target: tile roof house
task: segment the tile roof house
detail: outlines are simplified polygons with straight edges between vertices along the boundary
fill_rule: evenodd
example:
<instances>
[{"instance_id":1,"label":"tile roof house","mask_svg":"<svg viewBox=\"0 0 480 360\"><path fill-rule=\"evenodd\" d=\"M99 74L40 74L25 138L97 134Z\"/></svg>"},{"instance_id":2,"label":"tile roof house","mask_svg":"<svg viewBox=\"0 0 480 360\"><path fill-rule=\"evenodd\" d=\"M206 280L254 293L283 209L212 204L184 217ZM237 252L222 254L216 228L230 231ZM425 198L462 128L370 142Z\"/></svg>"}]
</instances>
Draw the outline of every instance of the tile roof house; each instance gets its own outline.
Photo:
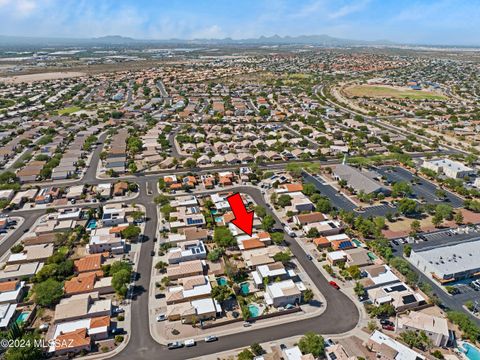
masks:
<instances>
[{"instance_id":1,"label":"tile roof house","mask_svg":"<svg viewBox=\"0 0 480 360\"><path fill-rule=\"evenodd\" d=\"M88 273L93 272L99 277L103 276L103 272L101 266L105 258L103 253L98 254L88 255L80 259L74 261L74 270L77 274L82 273Z\"/></svg>"},{"instance_id":2,"label":"tile roof house","mask_svg":"<svg viewBox=\"0 0 480 360\"><path fill-rule=\"evenodd\" d=\"M98 292L101 294L112 293L113 289L111 285L112 277L104 278L98 278L95 273L81 273L74 277L69 280L65 281L64 286L65 295L70 296L78 294L93 292Z\"/></svg>"}]
</instances>

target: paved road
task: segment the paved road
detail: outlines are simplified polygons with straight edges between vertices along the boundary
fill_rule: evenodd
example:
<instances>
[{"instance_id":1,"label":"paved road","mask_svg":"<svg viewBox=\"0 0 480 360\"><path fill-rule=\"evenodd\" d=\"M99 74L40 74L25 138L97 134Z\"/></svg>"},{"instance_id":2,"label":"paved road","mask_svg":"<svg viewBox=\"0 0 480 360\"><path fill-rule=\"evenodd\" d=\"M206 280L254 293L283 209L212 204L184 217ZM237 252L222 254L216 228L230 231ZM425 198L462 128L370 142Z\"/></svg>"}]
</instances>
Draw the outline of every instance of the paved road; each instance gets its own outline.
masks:
<instances>
[{"instance_id":1,"label":"paved road","mask_svg":"<svg viewBox=\"0 0 480 360\"><path fill-rule=\"evenodd\" d=\"M154 204L147 200L145 189L141 187L142 195L135 201L147 207L147 215L149 219L145 230L148 240L142 244L138 267L139 279L136 283L136 299L132 303L132 329L131 338L126 348L115 358L124 359L150 359L166 357L170 360L185 359L229 350L244 346L248 346L256 342L264 342L302 334L309 330L324 334L342 333L351 330L357 325L359 318L358 310L353 302L343 293L332 288L314 264L309 260L301 247L294 239L287 237L290 249L315 284L325 297L327 304L327 310L320 315L309 319L291 323L287 326L278 325L263 329L255 330L255 324L251 330L220 338L218 342L210 343L199 342L196 347L173 350L169 350L155 342L148 331L148 291L152 262L150 252L153 248L152 240L156 227L156 216L149 216L156 211ZM260 191L251 187L237 187L235 191L249 194L258 204L267 207ZM276 217L276 227L281 227L280 221Z\"/></svg>"}]
</instances>

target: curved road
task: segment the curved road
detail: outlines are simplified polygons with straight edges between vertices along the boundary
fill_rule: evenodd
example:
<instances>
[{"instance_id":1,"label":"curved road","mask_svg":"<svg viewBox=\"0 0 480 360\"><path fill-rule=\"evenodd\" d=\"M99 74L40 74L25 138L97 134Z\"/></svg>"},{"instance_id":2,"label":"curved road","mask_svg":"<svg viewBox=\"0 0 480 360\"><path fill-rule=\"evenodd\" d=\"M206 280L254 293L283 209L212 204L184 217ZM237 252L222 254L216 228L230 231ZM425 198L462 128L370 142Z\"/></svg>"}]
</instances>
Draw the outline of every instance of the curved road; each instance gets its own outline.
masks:
<instances>
[{"instance_id":1,"label":"curved road","mask_svg":"<svg viewBox=\"0 0 480 360\"><path fill-rule=\"evenodd\" d=\"M148 299L152 261L150 253L154 245L152 239L155 235L157 223L155 204L150 200L156 195L156 181L150 181L148 187L153 193L146 202L146 188L141 188L142 195L136 199L136 203L146 206L149 220L146 224L145 233L149 239L142 244L138 265L139 280L135 284L134 298L132 302L131 329L130 340L126 348L114 358L125 359L149 359L166 357L170 360L183 359L211 354L250 345L256 342L265 342L297 335L301 335L308 331L313 331L323 334L337 334L346 332L354 328L359 320L359 314L355 305L346 295L330 286L313 262L307 259L305 252L295 240L286 235L286 239L292 252L296 257L313 282L321 291L327 302L327 310L320 315L305 320L288 323L288 326L281 325L255 330L255 325L247 331L222 337L217 342L211 343L198 342L196 347L169 350L164 346L159 344L151 337L148 329L149 319ZM271 214L275 216L267 207L260 190L252 187L240 186L230 190L249 194L257 204L264 206ZM281 227L280 221L275 217L277 227Z\"/></svg>"}]
</instances>

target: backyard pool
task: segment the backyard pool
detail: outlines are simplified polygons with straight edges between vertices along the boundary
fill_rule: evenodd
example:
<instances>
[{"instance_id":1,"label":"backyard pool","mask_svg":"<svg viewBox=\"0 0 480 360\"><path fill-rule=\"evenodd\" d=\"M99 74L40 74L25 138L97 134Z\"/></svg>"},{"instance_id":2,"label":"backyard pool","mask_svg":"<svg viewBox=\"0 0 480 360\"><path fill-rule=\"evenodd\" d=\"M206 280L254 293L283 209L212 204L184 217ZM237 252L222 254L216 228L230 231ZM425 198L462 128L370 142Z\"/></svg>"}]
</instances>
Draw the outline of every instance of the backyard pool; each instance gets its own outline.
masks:
<instances>
[{"instance_id":1,"label":"backyard pool","mask_svg":"<svg viewBox=\"0 0 480 360\"><path fill-rule=\"evenodd\" d=\"M248 295L249 293L249 284L246 282L245 282L240 285L240 291L242 295Z\"/></svg>"},{"instance_id":2,"label":"backyard pool","mask_svg":"<svg viewBox=\"0 0 480 360\"><path fill-rule=\"evenodd\" d=\"M89 230L93 230L97 228L97 221L94 219L93 219L89 221L86 227L88 231Z\"/></svg>"},{"instance_id":3,"label":"backyard pool","mask_svg":"<svg viewBox=\"0 0 480 360\"><path fill-rule=\"evenodd\" d=\"M250 316L254 318L259 316L260 314L260 308L255 304L249 304L248 307L248 311L249 309Z\"/></svg>"},{"instance_id":4,"label":"backyard pool","mask_svg":"<svg viewBox=\"0 0 480 360\"><path fill-rule=\"evenodd\" d=\"M23 312L17 317L16 322L17 324L21 324L25 322L28 318L30 314L30 312Z\"/></svg>"},{"instance_id":5,"label":"backyard pool","mask_svg":"<svg viewBox=\"0 0 480 360\"><path fill-rule=\"evenodd\" d=\"M218 279L217 277L217 283L220 287L221 286L227 285L227 279L223 277L219 277Z\"/></svg>"},{"instance_id":6,"label":"backyard pool","mask_svg":"<svg viewBox=\"0 0 480 360\"><path fill-rule=\"evenodd\" d=\"M214 215L216 215L218 212L218 210L214 209L212 211L211 209L211 214Z\"/></svg>"},{"instance_id":7,"label":"backyard pool","mask_svg":"<svg viewBox=\"0 0 480 360\"><path fill-rule=\"evenodd\" d=\"M480 360L480 350L476 347L469 343L465 342L463 342L460 347L461 350L465 355L468 359L473 360Z\"/></svg>"},{"instance_id":8,"label":"backyard pool","mask_svg":"<svg viewBox=\"0 0 480 360\"><path fill-rule=\"evenodd\" d=\"M214 218L215 220L215 222L219 223L223 222L223 217L219 216Z\"/></svg>"}]
</instances>

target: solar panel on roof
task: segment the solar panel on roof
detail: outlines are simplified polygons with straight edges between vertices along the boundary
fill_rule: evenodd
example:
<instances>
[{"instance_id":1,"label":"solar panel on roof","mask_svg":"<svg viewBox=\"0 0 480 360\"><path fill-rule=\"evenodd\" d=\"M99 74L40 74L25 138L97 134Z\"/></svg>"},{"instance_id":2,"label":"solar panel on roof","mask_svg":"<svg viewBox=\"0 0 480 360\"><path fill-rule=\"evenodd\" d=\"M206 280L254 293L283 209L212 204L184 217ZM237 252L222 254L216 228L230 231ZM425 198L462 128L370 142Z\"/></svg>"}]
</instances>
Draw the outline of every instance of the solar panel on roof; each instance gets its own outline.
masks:
<instances>
[{"instance_id":1,"label":"solar panel on roof","mask_svg":"<svg viewBox=\"0 0 480 360\"><path fill-rule=\"evenodd\" d=\"M403 304L409 304L413 303L417 301L414 295L407 295L403 297Z\"/></svg>"}]
</instances>

